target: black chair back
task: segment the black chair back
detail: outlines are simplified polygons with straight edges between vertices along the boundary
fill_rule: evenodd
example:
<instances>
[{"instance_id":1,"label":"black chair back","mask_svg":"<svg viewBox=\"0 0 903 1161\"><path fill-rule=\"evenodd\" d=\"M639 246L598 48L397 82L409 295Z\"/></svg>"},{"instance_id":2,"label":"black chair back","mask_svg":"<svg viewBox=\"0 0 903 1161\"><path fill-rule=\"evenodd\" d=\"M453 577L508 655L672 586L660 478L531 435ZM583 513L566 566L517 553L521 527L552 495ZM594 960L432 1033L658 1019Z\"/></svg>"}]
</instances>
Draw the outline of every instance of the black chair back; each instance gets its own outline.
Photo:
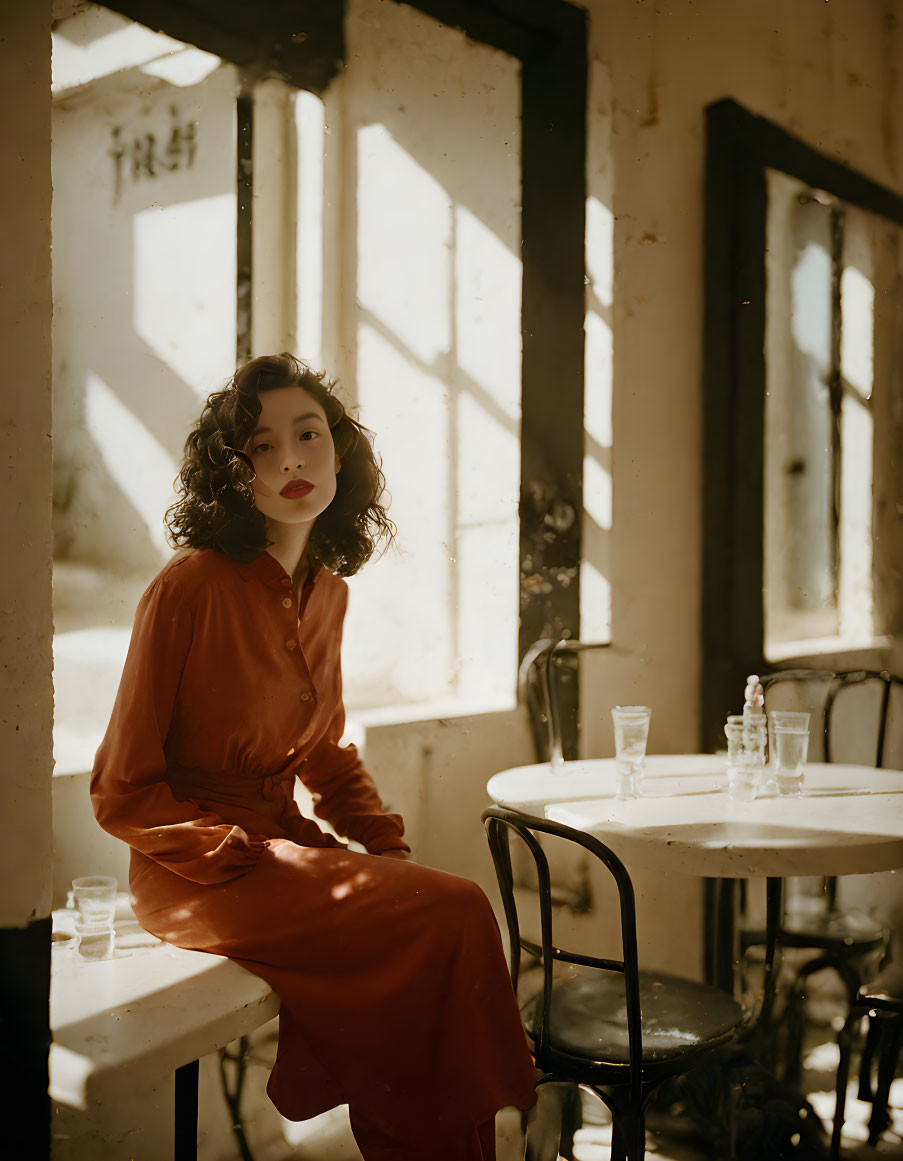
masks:
<instances>
[{"instance_id":1,"label":"black chair back","mask_svg":"<svg viewBox=\"0 0 903 1161\"><path fill-rule=\"evenodd\" d=\"M774 672L762 677L767 709L796 708L808 710L812 716L810 723L810 760L848 761L883 768L889 752L889 725L903 685L903 679L886 671L856 670L837 672L822 670L794 669ZM899 763L903 758L902 752L891 755ZM891 698L896 689L898 697Z\"/></svg>"},{"instance_id":2,"label":"black chair back","mask_svg":"<svg viewBox=\"0 0 903 1161\"><path fill-rule=\"evenodd\" d=\"M562 681L577 682L576 664L580 655L587 652L603 650L617 652L610 642L584 642L571 639L542 638L534 642L526 652L519 668L518 683L518 701L528 707L537 762L549 761L556 765L566 758L577 757L574 753L565 754L564 733L560 706L559 685Z\"/></svg>"},{"instance_id":3,"label":"black chair back","mask_svg":"<svg viewBox=\"0 0 903 1161\"><path fill-rule=\"evenodd\" d=\"M522 949L540 961L543 973L543 987L534 1047L537 1067L548 1070L566 1063L567 1053L549 1047L554 962L563 962L622 974L624 982L628 1038L629 1086L636 1096L641 1086L642 1044L635 898L632 882L622 862L605 844L588 834L551 821L502 807L491 807L484 812L483 818L502 899L510 939L512 980L516 992ZM547 835L576 844L590 853L606 868L614 880L619 900L622 958L618 960L590 956L557 946L554 938L551 884L548 859L539 840L538 835ZM512 831L522 840L533 859L537 873L541 942L537 944L522 935L515 896L509 836ZM574 1059L575 1065L587 1063Z\"/></svg>"}]
</instances>

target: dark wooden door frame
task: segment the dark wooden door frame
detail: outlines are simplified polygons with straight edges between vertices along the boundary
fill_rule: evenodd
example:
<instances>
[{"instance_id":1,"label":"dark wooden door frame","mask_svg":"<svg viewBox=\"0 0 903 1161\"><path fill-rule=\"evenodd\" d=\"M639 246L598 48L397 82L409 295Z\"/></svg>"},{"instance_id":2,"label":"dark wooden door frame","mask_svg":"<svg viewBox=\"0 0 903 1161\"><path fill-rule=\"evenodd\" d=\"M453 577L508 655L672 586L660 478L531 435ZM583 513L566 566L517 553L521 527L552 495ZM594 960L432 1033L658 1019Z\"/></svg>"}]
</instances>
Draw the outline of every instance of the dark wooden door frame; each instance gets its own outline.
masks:
<instances>
[{"instance_id":1,"label":"dark wooden door frame","mask_svg":"<svg viewBox=\"0 0 903 1161\"><path fill-rule=\"evenodd\" d=\"M764 528L763 459L765 385L767 169L778 170L851 203L903 225L903 198L842 163L826 157L805 142L727 98L706 109L703 384L704 417L701 743L704 749L721 748L725 715L738 707L746 674L764 670Z\"/></svg>"}]
</instances>

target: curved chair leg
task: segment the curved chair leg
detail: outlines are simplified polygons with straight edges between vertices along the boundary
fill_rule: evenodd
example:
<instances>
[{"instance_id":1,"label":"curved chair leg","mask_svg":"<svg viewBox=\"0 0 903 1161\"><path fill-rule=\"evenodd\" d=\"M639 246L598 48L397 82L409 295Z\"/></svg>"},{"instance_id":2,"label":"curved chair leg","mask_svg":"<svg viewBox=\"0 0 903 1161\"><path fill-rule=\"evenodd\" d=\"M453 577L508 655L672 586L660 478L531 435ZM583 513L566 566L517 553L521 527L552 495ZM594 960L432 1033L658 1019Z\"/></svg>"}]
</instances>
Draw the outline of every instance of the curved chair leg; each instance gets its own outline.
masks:
<instances>
[{"instance_id":1,"label":"curved chair leg","mask_svg":"<svg viewBox=\"0 0 903 1161\"><path fill-rule=\"evenodd\" d=\"M557 1083L548 1083L537 1086L537 1102L528 1114L525 1132L526 1142L526 1161L555 1161L559 1155L564 1105L571 1087Z\"/></svg>"},{"instance_id":2,"label":"curved chair leg","mask_svg":"<svg viewBox=\"0 0 903 1161\"><path fill-rule=\"evenodd\" d=\"M869 1122L868 1144L874 1147L889 1124L888 1106L889 1094L903 1042L903 1021L899 1016L883 1017L878 1067L877 1085L872 1100L872 1112Z\"/></svg>"},{"instance_id":3,"label":"curved chair leg","mask_svg":"<svg viewBox=\"0 0 903 1161\"><path fill-rule=\"evenodd\" d=\"M645 1119L643 1111L622 1107L618 1114L613 1115L611 1161L645 1161Z\"/></svg>"},{"instance_id":4,"label":"curved chair leg","mask_svg":"<svg viewBox=\"0 0 903 1161\"><path fill-rule=\"evenodd\" d=\"M872 1080L874 1064L880 1049L881 1037L881 1028L878 1020L869 1017L866 1038L862 1051L860 1060L858 1096L859 1100L868 1103L873 1103L874 1093Z\"/></svg>"},{"instance_id":5,"label":"curved chair leg","mask_svg":"<svg viewBox=\"0 0 903 1161\"><path fill-rule=\"evenodd\" d=\"M563 1095L562 1104L559 1154L568 1161L572 1161L575 1134L582 1124L582 1105L579 1087L575 1084L569 1087Z\"/></svg>"},{"instance_id":6,"label":"curved chair leg","mask_svg":"<svg viewBox=\"0 0 903 1161\"><path fill-rule=\"evenodd\" d=\"M848 1016L838 1036L839 1058L836 1077L836 1092L835 1111L831 1141L831 1155L836 1161L840 1156L840 1144L845 1112L846 1096L853 1042L857 1025L861 1017L861 1012L854 1007Z\"/></svg>"},{"instance_id":7,"label":"curved chair leg","mask_svg":"<svg viewBox=\"0 0 903 1161\"><path fill-rule=\"evenodd\" d=\"M786 1061L782 1079L798 1086L802 1073L802 1060L805 1029L805 986L809 977L822 970L831 969L839 977L847 992L847 1012L853 1011L862 981L860 969L853 960L827 953L805 963L798 972L789 991L784 1014L784 1021L786 1028Z\"/></svg>"},{"instance_id":8,"label":"curved chair leg","mask_svg":"<svg viewBox=\"0 0 903 1161\"><path fill-rule=\"evenodd\" d=\"M802 1058L805 1027L805 986L807 975L803 972L799 972L789 990L783 1016L785 1040L784 1065L782 1079L789 1084L798 1085L802 1071Z\"/></svg>"}]
</instances>

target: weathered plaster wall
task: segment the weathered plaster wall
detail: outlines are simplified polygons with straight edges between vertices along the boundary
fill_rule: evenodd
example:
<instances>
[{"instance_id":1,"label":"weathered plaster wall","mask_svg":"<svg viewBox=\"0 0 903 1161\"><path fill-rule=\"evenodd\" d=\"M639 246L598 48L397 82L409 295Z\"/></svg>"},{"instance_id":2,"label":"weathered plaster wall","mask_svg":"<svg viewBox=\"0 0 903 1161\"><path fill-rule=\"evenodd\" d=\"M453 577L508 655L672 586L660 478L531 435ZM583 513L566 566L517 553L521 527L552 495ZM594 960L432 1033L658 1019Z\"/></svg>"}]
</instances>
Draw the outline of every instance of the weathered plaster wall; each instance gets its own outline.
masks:
<instances>
[{"instance_id":1,"label":"weathered plaster wall","mask_svg":"<svg viewBox=\"0 0 903 1161\"><path fill-rule=\"evenodd\" d=\"M4 561L0 576L0 813L3 822L0 927L23 927L32 919L48 916L50 908L52 723L51 502L50 66L50 4L43 1L24 5L5 0L0 5L0 48L5 66L0 71L0 107L7 111L0 146L0 298L4 359L0 429L0 460L4 501L0 509L0 537Z\"/></svg>"},{"instance_id":2,"label":"weathered plaster wall","mask_svg":"<svg viewBox=\"0 0 903 1161\"><path fill-rule=\"evenodd\" d=\"M161 514L176 499L172 484L179 469L184 439L207 394L221 387L234 368L235 312L234 68L222 66L194 84L148 72L160 62L125 67L116 55L79 75L72 59L82 40L100 45L139 27L112 13L92 10L56 28L57 60L53 109L54 353L54 508L55 558L104 568L113 573L152 576L170 555ZM143 57L162 51L152 36Z\"/></svg>"}]
</instances>

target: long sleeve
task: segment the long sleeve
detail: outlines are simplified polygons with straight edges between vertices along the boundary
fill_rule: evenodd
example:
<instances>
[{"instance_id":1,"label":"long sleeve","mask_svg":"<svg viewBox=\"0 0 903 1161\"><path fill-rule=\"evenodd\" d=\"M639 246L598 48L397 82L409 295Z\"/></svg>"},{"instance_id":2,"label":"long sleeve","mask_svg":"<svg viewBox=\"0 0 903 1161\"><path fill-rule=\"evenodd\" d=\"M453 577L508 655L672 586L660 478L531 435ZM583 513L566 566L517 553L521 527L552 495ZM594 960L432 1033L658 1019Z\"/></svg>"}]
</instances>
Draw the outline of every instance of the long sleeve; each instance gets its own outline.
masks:
<instances>
[{"instance_id":1,"label":"long sleeve","mask_svg":"<svg viewBox=\"0 0 903 1161\"><path fill-rule=\"evenodd\" d=\"M240 827L227 824L216 814L203 812L189 800L179 802L165 780L167 765L165 747L181 678L193 639L192 613L171 570L158 576L144 595L137 609L130 645L110 723L95 759L91 782L91 796L96 818L104 829L181 876L202 884L220 883L243 874L256 863L264 840L247 835Z\"/></svg>"},{"instance_id":2,"label":"long sleeve","mask_svg":"<svg viewBox=\"0 0 903 1161\"><path fill-rule=\"evenodd\" d=\"M341 701L325 735L309 755L299 771L301 780L314 797L316 814L331 824L339 834L363 844L369 853L378 854L393 849L409 852L410 848L403 838L404 826L401 815L385 813L374 781L364 769L354 745L340 746L339 742L344 731L345 715Z\"/></svg>"}]
</instances>

